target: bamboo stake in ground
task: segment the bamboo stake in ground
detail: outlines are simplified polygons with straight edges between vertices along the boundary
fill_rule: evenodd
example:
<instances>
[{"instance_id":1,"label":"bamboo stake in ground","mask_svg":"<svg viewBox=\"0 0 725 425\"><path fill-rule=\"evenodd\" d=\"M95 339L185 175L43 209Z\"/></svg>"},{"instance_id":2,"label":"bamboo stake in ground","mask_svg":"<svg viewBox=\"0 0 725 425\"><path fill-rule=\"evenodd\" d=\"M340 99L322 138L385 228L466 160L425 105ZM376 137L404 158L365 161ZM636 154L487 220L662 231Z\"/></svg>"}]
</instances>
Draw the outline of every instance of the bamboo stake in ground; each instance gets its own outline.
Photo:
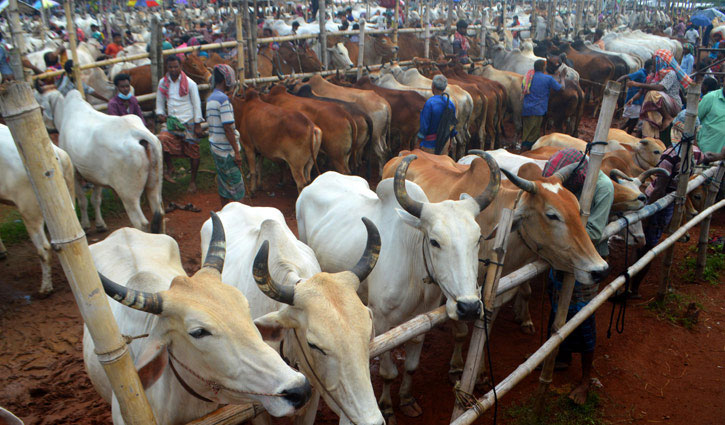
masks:
<instances>
[{"instance_id":1,"label":"bamboo stake in ground","mask_svg":"<svg viewBox=\"0 0 725 425\"><path fill-rule=\"evenodd\" d=\"M706 265L708 243L710 226L712 217L708 216L702 223L700 227L700 232L698 244L698 254L695 275L698 278L702 278L704 269ZM710 182L704 208L708 208L714 203L721 184L725 175L725 161L720 163L716 177Z\"/></svg>"},{"instance_id":2,"label":"bamboo stake in ground","mask_svg":"<svg viewBox=\"0 0 725 425\"><path fill-rule=\"evenodd\" d=\"M431 35L430 30L430 1L428 0L425 7L424 32L425 41L424 42L424 56L426 59L430 58L430 39Z\"/></svg>"},{"instance_id":3,"label":"bamboo stake in ground","mask_svg":"<svg viewBox=\"0 0 725 425\"><path fill-rule=\"evenodd\" d=\"M236 28L237 33L236 37L237 43L237 76L239 85L241 89L241 87L245 78L244 51L243 30L242 21L242 17L238 12L235 16Z\"/></svg>"},{"instance_id":4,"label":"bamboo stake in ground","mask_svg":"<svg viewBox=\"0 0 725 425\"><path fill-rule=\"evenodd\" d=\"M358 47L357 70L357 77L358 81L362 76L364 57L365 35L365 31L366 21L364 18L360 20L359 24Z\"/></svg>"},{"instance_id":5,"label":"bamboo stake in ground","mask_svg":"<svg viewBox=\"0 0 725 425\"><path fill-rule=\"evenodd\" d=\"M326 23L326 0L319 0L319 24L320 28L319 41L321 47L320 50L321 55L320 59L324 70L327 70L328 65L327 44L327 37L325 25ZM299 72L304 72L301 68Z\"/></svg>"},{"instance_id":6,"label":"bamboo stake in ground","mask_svg":"<svg viewBox=\"0 0 725 425\"><path fill-rule=\"evenodd\" d=\"M484 311L489 327L493 318L494 303L505 260L506 248L514 214L513 210L507 208L502 211L498 229L493 247L491 262L488 266L483 291ZM477 319L474 324L464 369L459 384L458 391L463 394L472 394L484 357L484 348L490 331L483 320ZM455 402L451 420L455 420L459 416L469 407Z\"/></svg>"},{"instance_id":7,"label":"bamboo stake in ground","mask_svg":"<svg viewBox=\"0 0 725 425\"><path fill-rule=\"evenodd\" d=\"M82 98L85 100L86 96L81 77L77 52L76 33L75 27L73 21L72 6L73 0L67 0L64 5L66 17L66 26L73 62L73 75L76 86Z\"/></svg>"},{"instance_id":8,"label":"bamboo stake in ground","mask_svg":"<svg viewBox=\"0 0 725 425\"><path fill-rule=\"evenodd\" d=\"M246 403L248 404L234 405L229 405L222 407L211 413L201 418L188 423L187 425L235 425L243 423L254 418L261 413L265 411L263 407L257 403Z\"/></svg>"},{"instance_id":9,"label":"bamboo stake in ground","mask_svg":"<svg viewBox=\"0 0 725 425\"><path fill-rule=\"evenodd\" d=\"M400 12L399 8L400 0L395 0L394 15L392 26L392 42L396 45L398 42L398 32ZM394 60L398 60L398 55L397 50L394 54Z\"/></svg>"},{"instance_id":10,"label":"bamboo stake in ground","mask_svg":"<svg viewBox=\"0 0 725 425\"><path fill-rule=\"evenodd\" d=\"M18 150L26 168L43 213L52 240L51 244L57 253L82 316L94 342L98 358L108 377L121 409L122 416L127 424L155 424L154 418L129 353L115 321L89 251L85 235L77 219L73 203L62 176L62 172L54 156L40 110L29 84L25 82L12 82L0 88L0 110L11 132Z\"/></svg>"},{"instance_id":11,"label":"bamboo stake in ground","mask_svg":"<svg viewBox=\"0 0 725 425\"><path fill-rule=\"evenodd\" d=\"M694 167L691 164L693 140L691 143L681 144L680 153L680 159L678 179L673 215L667 229L666 234L670 234L676 230L680 225L683 213L688 181ZM687 94L687 105L683 136L694 134L698 108L700 97L700 84L692 84L688 87ZM664 270L657 295L658 300L662 301L670 288L669 279L674 252L674 246L665 252L663 259L663 266Z\"/></svg>"}]
</instances>

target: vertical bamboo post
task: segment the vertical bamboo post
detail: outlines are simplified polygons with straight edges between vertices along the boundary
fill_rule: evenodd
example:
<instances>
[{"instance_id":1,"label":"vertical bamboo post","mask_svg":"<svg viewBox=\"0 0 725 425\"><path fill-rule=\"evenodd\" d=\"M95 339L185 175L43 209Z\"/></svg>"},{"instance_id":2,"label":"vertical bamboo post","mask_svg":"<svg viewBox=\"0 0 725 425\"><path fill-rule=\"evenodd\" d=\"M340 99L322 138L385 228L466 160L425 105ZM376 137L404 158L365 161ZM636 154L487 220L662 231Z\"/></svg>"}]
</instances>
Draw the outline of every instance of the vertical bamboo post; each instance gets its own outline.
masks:
<instances>
[{"instance_id":1,"label":"vertical bamboo post","mask_svg":"<svg viewBox=\"0 0 725 425\"><path fill-rule=\"evenodd\" d=\"M483 291L484 310L488 323L491 323L498 286L501 276L506 253L506 248L514 216L514 211L507 208L502 210L499 226L493 246L491 262L488 266ZM483 362L484 348L488 338L488 330L483 319L477 319L474 323L471 339L464 368L459 385L459 390L466 395L472 393ZM460 416L468 407L454 402L453 412L451 422Z\"/></svg>"},{"instance_id":2,"label":"vertical bamboo post","mask_svg":"<svg viewBox=\"0 0 725 425\"><path fill-rule=\"evenodd\" d=\"M576 1L575 29L574 34L574 36L577 36L582 27L583 14L584 4L583 0L578 0L580 1Z\"/></svg>"},{"instance_id":3,"label":"vertical bamboo post","mask_svg":"<svg viewBox=\"0 0 725 425\"><path fill-rule=\"evenodd\" d=\"M107 3L105 17L106 22L105 27L108 39L107 42L112 40L112 31L111 18L112 4L112 0L108 0Z\"/></svg>"},{"instance_id":4,"label":"vertical bamboo post","mask_svg":"<svg viewBox=\"0 0 725 425\"><path fill-rule=\"evenodd\" d=\"M40 36L43 43L45 43L46 32L49 27L48 22L47 11L43 4L41 0L40 8L41 22L42 23Z\"/></svg>"},{"instance_id":5,"label":"vertical bamboo post","mask_svg":"<svg viewBox=\"0 0 725 425\"><path fill-rule=\"evenodd\" d=\"M504 29L505 29L506 23L506 0L503 0L501 3L502 7L501 14L501 28Z\"/></svg>"},{"instance_id":6,"label":"vertical bamboo post","mask_svg":"<svg viewBox=\"0 0 725 425\"><path fill-rule=\"evenodd\" d=\"M672 217L665 234L671 234L679 228L681 223L686 195L687 185L692 168L690 164L692 152L693 142L685 144L681 144L678 181ZM700 97L700 84L692 84L688 87L687 94L687 104L683 135L689 135L694 134L698 108ZM662 301L670 288L669 280L674 252L674 244L665 251L663 258L663 265L664 271L657 295L658 300ZM683 173L684 170L689 170L688 175ZM688 149L681 149L684 145Z\"/></svg>"},{"instance_id":7,"label":"vertical bamboo post","mask_svg":"<svg viewBox=\"0 0 725 425\"><path fill-rule=\"evenodd\" d=\"M393 23L392 28L392 39L393 43L397 44L398 40L398 31L400 15L400 11L399 8L400 0L395 0L394 15ZM397 61L397 52L395 58Z\"/></svg>"},{"instance_id":8,"label":"vertical bamboo post","mask_svg":"<svg viewBox=\"0 0 725 425\"><path fill-rule=\"evenodd\" d=\"M552 37L554 33L554 16L555 4L555 0L549 0L547 10L547 35L548 37Z\"/></svg>"},{"instance_id":9,"label":"vertical bamboo post","mask_svg":"<svg viewBox=\"0 0 725 425\"><path fill-rule=\"evenodd\" d=\"M590 213L590 209L599 172L605 149L603 145L593 145L590 152L586 176L581 195L579 197L581 221L586 226ZM604 92L604 96L593 141L606 141L608 132L610 128L620 90L621 84L614 81L608 81ZM551 332L555 332L565 324L575 282L574 274L566 273L563 282L557 305L557 310ZM543 405L543 397L552 381L555 361L558 351L558 346L546 359L543 365L539 380L539 387L537 393L536 408L539 412Z\"/></svg>"},{"instance_id":10,"label":"vertical bamboo post","mask_svg":"<svg viewBox=\"0 0 725 425\"><path fill-rule=\"evenodd\" d=\"M62 172L54 156L38 105L29 84L19 81L6 84L0 92L0 110L11 132L32 184L38 200L55 249L65 273L79 309L93 339L98 358L108 377L121 409L122 416L127 424L155 424L154 418L127 348L112 314L89 251L85 235L76 217L73 202L62 177Z\"/></svg>"},{"instance_id":11,"label":"vertical bamboo post","mask_svg":"<svg viewBox=\"0 0 725 425\"><path fill-rule=\"evenodd\" d=\"M319 38L321 58L320 59L325 70L328 68L327 40L326 27L325 29L326 17L326 0L319 0L319 21L320 31ZM304 72L303 69L299 71Z\"/></svg>"},{"instance_id":12,"label":"vertical bamboo post","mask_svg":"<svg viewBox=\"0 0 725 425\"><path fill-rule=\"evenodd\" d=\"M365 37L365 33L366 19L360 19L359 24L358 48L357 67L357 79L360 79L362 77L362 73L364 66L364 59Z\"/></svg>"},{"instance_id":13,"label":"vertical bamboo post","mask_svg":"<svg viewBox=\"0 0 725 425\"><path fill-rule=\"evenodd\" d=\"M237 57L237 72L238 82L240 87L242 86L245 78L244 49L243 32L242 17L238 11L235 16L236 25Z\"/></svg>"},{"instance_id":14,"label":"vertical bamboo post","mask_svg":"<svg viewBox=\"0 0 725 425\"><path fill-rule=\"evenodd\" d=\"M479 47L481 60L485 60L486 56L486 35L487 29L483 17L483 8L481 5L480 12L480 16L481 26L478 33L479 39Z\"/></svg>"},{"instance_id":15,"label":"vertical bamboo post","mask_svg":"<svg viewBox=\"0 0 725 425\"><path fill-rule=\"evenodd\" d=\"M531 13L529 18L530 24L530 37L532 40L535 39L536 22L537 14L537 2L536 0L532 0L532 8Z\"/></svg>"},{"instance_id":16,"label":"vertical bamboo post","mask_svg":"<svg viewBox=\"0 0 725 425\"><path fill-rule=\"evenodd\" d=\"M431 1L427 0L425 8L424 29L424 38L425 36L424 45L424 56L426 59L430 58L430 39L431 35L430 28L430 2Z\"/></svg>"},{"instance_id":17,"label":"vertical bamboo post","mask_svg":"<svg viewBox=\"0 0 725 425\"><path fill-rule=\"evenodd\" d=\"M161 38L162 38L159 21L157 17L153 15L151 22L151 34L149 50L149 54L151 62L150 69L151 67L151 85L152 91L155 91L158 86L159 80L159 76L161 75L163 68L163 59L158 47L161 43Z\"/></svg>"},{"instance_id":18,"label":"vertical bamboo post","mask_svg":"<svg viewBox=\"0 0 725 425\"><path fill-rule=\"evenodd\" d=\"M69 38L73 63L73 77L74 77L76 86L82 98L85 100L86 98L85 92L81 78L77 51L76 34L72 12L72 6L73 0L67 0L64 5L66 17L66 28Z\"/></svg>"},{"instance_id":19,"label":"vertical bamboo post","mask_svg":"<svg viewBox=\"0 0 725 425\"><path fill-rule=\"evenodd\" d=\"M446 23L446 27L444 32L448 37L450 34L451 28L453 24L453 9L454 5L453 0L448 0L447 2L448 6Z\"/></svg>"},{"instance_id":20,"label":"vertical bamboo post","mask_svg":"<svg viewBox=\"0 0 725 425\"><path fill-rule=\"evenodd\" d=\"M25 42L20 23L17 0L10 0L9 2L8 11L10 16L9 23L11 31L11 36L14 47L13 51L11 52L10 63L14 76L18 80L22 80L24 76L21 56L25 50Z\"/></svg>"},{"instance_id":21,"label":"vertical bamboo post","mask_svg":"<svg viewBox=\"0 0 725 425\"><path fill-rule=\"evenodd\" d=\"M709 216L704 219L700 226L700 232L698 244L698 254L695 274L697 278L701 278L706 264L709 233L712 216ZM704 206L704 210L708 208L714 203L721 184L725 175L725 162L721 162L717 172L714 178L710 183Z\"/></svg>"}]
</instances>

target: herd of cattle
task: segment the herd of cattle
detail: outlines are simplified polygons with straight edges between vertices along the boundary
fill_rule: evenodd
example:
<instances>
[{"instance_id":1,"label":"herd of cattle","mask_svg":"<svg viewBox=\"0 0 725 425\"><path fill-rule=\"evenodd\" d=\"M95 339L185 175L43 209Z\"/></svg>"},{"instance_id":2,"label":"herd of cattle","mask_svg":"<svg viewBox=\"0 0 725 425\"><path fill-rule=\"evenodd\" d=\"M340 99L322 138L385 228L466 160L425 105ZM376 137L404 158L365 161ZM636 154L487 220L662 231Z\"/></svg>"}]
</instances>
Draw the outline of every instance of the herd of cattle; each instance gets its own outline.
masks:
<instances>
[{"instance_id":1,"label":"herd of cattle","mask_svg":"<svg viewBox=\"0 0 725 425\"><path fill-rule=\"evenodd\" d=\"M261 187L260 157L288 164L300 193L295 206L299 239L291 232L279 210L231 203L200 228L202 268L189 278L184 271L177 242L158 233L162 226L162 152L159 140L137 116L114 117L99 112L72 90L65 98L55 89L38 94L47 127L59 131L58 147L53 148L71 195L78 199L83 229L90 229L83 183L92 182L96 230L106 230L100 208L102 187L110 187L119 196L134 228L121 228L90 248L107 294L119 302L111 305L123 335L149 335L129 345L158 423L186 423L225 405L254 398L273 416L297 414L298 423L313 423L320 395L343 423L381 424L394 418L390 384L399 374L389 352L381 356L382 393L377 401L370 380L369 343L373 337L445 302L447 315L456 321L456 345L450 373L461 374L464 321L481 317L482 258L490 258L492 236L504 208L516 209L504 275L538 258L586 283L600 280L609 271L580 222L578 201L561 184L573 170L568 166L549 178L541 177L543 163L561 148L586 149L586 142L575 137L587 97L585 90L596 103L605 82L639 68L654 50L666 46L681 56L680 42L633 31L605 35L606 52L580 42L549 40L510 50L492 34L486 38L486 61L467 66L453 61L415 59L415 66L407 69L392 61L354 82L338 76L287 79L266 90L246 89L231 100L251 176L250 193ZM656 167L665 145L655 139L639 139L612 128L601 169L615 182L613 213L641 209L647 200L640 190L651 175L666 172ZM550 72L563 76L566 90L552 95L548 114L553 126L570 133L551 133L539 139L531 151L520 156L501 149L506 119L520 131L522 76L541 55L550 58ZM50 250L40 209L8 127L0 126L0 200L16 205L42 261L41 293L51 292ZM448 92L456 106L459 121L453 157L431 155L413 148L420 111L431 94L431 77L442 72L449 80ZM384 35L370 37L371 65L391 59L396 52L400 60L423 57L423 42L414 34L401 34L397 45ZM405 368L400 389L400 412L419 416L412 378L420 359L424 335L405 343ZM114 424L124 423L87 331L84 335L84 359L95 388L113 407ZM535 332L527 305L531 289L527 283L496 298L496 308L515 300L516 317L525 332ZM215 55L206 60L192 53L183 62L188 77L206 83ZM357 54L346 56L357 44L330 36L328 45L347 66L356 64ZM373 190L365 179L350 174L375 161L382 180ZM108 85L108 76L98 69L83 75L89 84ZM150 224L139 206L144 190L153 216ZM148 64L129 71L146 79L151 92ZM432 40L431 56L443 57L442 44ZM636 242L642 239L641 224L629 226ZM80 49L93 61L94 51L87 42ZM471 57L484 50L472 37ZM489 148L464 157L471 145ZM294 55L315 55L314 50L298 49ZM141 83L134 80L136 95L144 93ZM0 257L7 255L0 241Z\"/></svg>"}]
</instances>

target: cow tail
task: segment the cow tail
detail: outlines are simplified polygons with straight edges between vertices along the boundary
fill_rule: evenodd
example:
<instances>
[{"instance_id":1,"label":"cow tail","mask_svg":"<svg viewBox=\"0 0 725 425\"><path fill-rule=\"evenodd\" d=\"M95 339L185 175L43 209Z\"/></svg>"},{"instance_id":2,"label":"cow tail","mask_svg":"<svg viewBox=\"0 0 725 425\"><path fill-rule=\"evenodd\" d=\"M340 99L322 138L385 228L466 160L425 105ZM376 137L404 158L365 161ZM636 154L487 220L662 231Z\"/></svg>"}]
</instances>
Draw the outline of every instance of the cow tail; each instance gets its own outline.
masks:
<instances>
[{"instance_id":1,"label":"cow tail","mask_svg":"<svg viewBox=\"0 0 725 425\"><path fill-rule=\"evenodd\" d=\"M157 138L155 143L151 143L148 139L151 137L155 138L155 135L144 132L139 135L139 143L143 148L149 164L148 174L145 186L146 191L152 190L157 188L158 192L158 208L163 206L161 197L162 177L162 170L161 145ZM155 203L149 202L153 215L150 229L152 233L160 233L163 216L163 211L157 208L154 211Z\"/></svg>"},{"instance_id":2,"label":"cow tail","mask_svg":"<svg viewBox=\"0 0 725 425\"><path fill-rule=\"evenodd\" d=\"M316 171L319 176L321 174L316 161L317 154L318 154L321 147L321 138L322 132L320 128L313 124L312 128L311 147L311 151L313 163Z\"/></svg>"}]
</instances>

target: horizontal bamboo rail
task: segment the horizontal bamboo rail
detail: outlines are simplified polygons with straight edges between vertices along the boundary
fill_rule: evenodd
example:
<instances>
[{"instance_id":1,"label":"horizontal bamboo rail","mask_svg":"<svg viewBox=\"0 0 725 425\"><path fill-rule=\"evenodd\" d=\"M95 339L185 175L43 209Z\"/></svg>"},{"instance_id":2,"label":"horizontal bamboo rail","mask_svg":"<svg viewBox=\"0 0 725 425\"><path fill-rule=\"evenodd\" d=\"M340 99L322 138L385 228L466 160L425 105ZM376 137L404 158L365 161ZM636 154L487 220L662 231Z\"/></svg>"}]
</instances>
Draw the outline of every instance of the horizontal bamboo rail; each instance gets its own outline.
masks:
<instances>
[{"instance_id":1,"label":"horizontal bamboo rail","mask_svg":"<svg viewBox=\"0 0 725 425\"><path fill-rule=\"evenodd\" d=\"M222 407L201 418L188 423L187 425L236 425L252 419L264 411L264 408L258 403L246 403L248 404L230 405Z\"/></svg>"},{"instance_id":2,"label":"horizontal bamboo rail","mask_svg":"<svg viewBox=\"0 0 725 425\"><path fill-rule=\"evenodd\" d=\"M605 288L560 329L556 332L532 355L513 372L496 386L496 394L498 398L506 394L527 376L534 371L535 367L545 359L548 354L552 351L587 318L611 297L625 282L625 276L621 275L605 287ZM646 253L640 260L627 269L628 275L634 275L655 258L682 237L686 232L719 209L725 207L725 199L706 209L680 228L669 237ZM472 423L484 412L494 404L494 391L490 391L481 398L477 400L475 405L454 421L450 425L467 425Z\"/></svg>"}]
</instances>

